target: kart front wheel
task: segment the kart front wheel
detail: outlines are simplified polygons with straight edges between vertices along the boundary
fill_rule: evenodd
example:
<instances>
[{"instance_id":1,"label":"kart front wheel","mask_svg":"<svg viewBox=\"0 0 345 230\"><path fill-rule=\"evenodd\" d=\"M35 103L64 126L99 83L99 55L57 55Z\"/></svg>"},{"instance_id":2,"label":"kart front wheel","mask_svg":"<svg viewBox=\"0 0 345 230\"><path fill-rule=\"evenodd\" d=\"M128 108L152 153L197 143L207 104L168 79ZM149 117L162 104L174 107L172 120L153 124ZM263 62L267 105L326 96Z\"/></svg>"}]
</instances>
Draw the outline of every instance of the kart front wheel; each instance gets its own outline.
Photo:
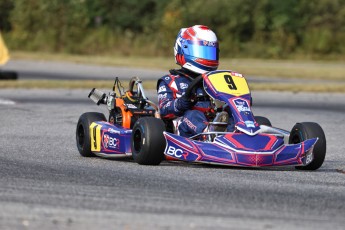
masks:
<instances>
[{"instance_id":1,"label":"kart front wheel","mask_svg":"<svg viewBox=\"0 0 345 230\"><path fill-rule=\"evenodd\" d=\"M158 165L164 159L165 139L163 133L165 130L165 125L163 121L159 119L152 117L143 117L138 120L134 125L132 132L132 138L131 142L132 154L134 161L142 165Z\"/></svg>"},{"instance_id":2,"label":"kart front wheel","mask_svg":"<svg viewBox=\"0 0 345 230\"><path fill-rule=\"evenodd\" d=\"M254 117L256 122L260 125L264 125L269 126L271 127L272 125L269 119L265 117L261 116L256 116Z\"/></svg>"},{"instance_id":3,"label":"kart front wheel","mask_svg":"<svg viewBox=\"0 0 345 230\"><path fill-rule=\"evenodd\" d=\"M106 121L104 114L100 113L93 112L89 112L81 115L78 121L76 131L76 142L78 150L81 156L86 157L91 157L96 156L91 151L91 143L89 127L94 121Z\"/></svg>"},{"instance_id":4,"label":"kart front wheel","mask_svg":"<svg viewBox=\"0 0 345 230\"><path fill-rule=\"evenodd\" d=\"M311 163L305 166L298 166L294 167L297 169L304 170L316 170L321 167L324 161L326 153L326 140L324 132L320 125L316 123L312 122L304 122L300 123L296 123L292 130L290 134L289 141L290 144L295 144L303 142L305 140L314 138L318 138L318 140L315 145L313 151L313 159Z\"/></svg>"}]
</instances>

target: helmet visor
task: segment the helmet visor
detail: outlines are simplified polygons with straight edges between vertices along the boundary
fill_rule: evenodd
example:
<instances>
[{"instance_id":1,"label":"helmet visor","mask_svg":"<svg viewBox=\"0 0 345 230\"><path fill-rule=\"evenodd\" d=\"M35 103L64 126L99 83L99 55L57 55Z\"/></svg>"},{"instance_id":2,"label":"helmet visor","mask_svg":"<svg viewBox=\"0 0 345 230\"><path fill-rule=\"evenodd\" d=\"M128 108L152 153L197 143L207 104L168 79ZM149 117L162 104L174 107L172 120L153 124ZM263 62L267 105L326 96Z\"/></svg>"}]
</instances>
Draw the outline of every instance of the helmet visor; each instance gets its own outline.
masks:
<instances>
[{"instance_id":1,"label":"helmet visor","mask_svg":"<svg viewBox=\"0 0 345 230\"><path fill-rule=\"evenodd\" d=\"M188 44L186 48L183 48L184 54L199 58L210 60L219 60L219 49L217 45L213 46L206 46L193 43L195 44Z\"/></svg>"}]
</instances>

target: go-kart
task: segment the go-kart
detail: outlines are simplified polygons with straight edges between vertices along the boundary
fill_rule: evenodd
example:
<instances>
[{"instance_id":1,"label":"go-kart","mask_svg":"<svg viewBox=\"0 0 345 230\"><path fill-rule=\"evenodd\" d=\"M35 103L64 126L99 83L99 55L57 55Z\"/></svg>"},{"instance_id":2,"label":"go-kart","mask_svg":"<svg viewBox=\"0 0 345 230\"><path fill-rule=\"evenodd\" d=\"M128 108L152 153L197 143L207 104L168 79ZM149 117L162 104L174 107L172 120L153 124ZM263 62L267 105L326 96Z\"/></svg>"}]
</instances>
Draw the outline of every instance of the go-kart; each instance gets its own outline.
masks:
<instances>
[{"instance_id":1,"label":"go-kart","mask_svg":"<svg viewBox=\"0 0 345 230\"><path fill-rule=\"evenodd\" d=\"M109 111L108 119L101 113L85 113L80 116L76 130L76 136L77 146L80 154L85 157L98 156L110 158L132 156L135 162L144 165L159 165L163 160L174 161L179 160L181 161L247 167L288 166L294 166L298 169L307 170L316 170L323 164L326 153L326 139L323 130L317 123L311 122L296 123L290 132L279 128L273 127L267 118L253 115L251 108L252 100L250 91L245 78L239 73L223 70L225 71L214 71L201 75L192 81L185 94L193 100L198 100L194 93L196 88L202 87L210 98L215 117L222 112L233 116L235 130L230 132L226 130L227 123L215 120L209 122L207 131L188 138L179 135L175 127L176 120L167 120L161 119L157 105L146 97L140 78L132 78L129 84L129 88L126 92L117 78L116 78L112 92L107 94L97 89L92 89L89 96L97 105L106 104Z\"/></svg>"}]
</instances>

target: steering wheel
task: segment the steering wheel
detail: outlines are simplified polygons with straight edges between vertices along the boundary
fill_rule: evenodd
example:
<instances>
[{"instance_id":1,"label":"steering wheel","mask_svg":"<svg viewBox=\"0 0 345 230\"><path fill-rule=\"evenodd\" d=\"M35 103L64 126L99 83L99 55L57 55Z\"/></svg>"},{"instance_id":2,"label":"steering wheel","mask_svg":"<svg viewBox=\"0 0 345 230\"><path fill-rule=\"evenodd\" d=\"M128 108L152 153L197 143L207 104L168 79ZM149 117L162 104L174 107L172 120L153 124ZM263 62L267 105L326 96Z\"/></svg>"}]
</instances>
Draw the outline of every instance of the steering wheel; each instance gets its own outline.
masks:
<instances>
[{"instance_id":1,"label":"steering wheel","mask_svg":"<svg viewBox=\"0 0 345 230\"><path fill-rule=\"evenodd\" d=\"M196 93L196 89L201 86L202 86L203 80L203 79L202 75L200 75L196 77L189 85L185 93L185 95L186 97L191 99L192 101L196 99L190 97Z\"/></svg>"}]
</instances>

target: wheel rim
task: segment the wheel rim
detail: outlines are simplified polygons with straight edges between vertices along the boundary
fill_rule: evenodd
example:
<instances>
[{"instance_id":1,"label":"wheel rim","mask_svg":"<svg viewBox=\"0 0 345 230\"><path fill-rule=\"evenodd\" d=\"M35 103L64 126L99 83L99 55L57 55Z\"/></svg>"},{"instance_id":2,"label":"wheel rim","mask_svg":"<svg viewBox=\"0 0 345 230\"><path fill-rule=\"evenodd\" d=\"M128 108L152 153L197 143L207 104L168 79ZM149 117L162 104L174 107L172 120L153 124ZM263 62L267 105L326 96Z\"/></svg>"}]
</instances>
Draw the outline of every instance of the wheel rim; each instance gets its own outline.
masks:
<instances>
[{"instance_id":1,"label":"wheel rim","mask_svg":"<svg viewBox=\"0 0 345 230\"><path fill-rule=\"evenodd\" d=\"M82 125L80 125L78 126L77 137L77 141L79 148L81 148L82 149L84 145L85 138L84 129Z\"/></svg>"},{"instance_id":2,"label":"wheel rim","mask_svg":"<svg viewBox=\"0 0 345 230\"><path fill-rule=\"evenodd\" d=\"M134 146L134 148L135 152L139 152L141 149L141 143L142 135L140 130L138 129L136 130L135 130L133 138Z\"/></svg>"}]
</instances>

